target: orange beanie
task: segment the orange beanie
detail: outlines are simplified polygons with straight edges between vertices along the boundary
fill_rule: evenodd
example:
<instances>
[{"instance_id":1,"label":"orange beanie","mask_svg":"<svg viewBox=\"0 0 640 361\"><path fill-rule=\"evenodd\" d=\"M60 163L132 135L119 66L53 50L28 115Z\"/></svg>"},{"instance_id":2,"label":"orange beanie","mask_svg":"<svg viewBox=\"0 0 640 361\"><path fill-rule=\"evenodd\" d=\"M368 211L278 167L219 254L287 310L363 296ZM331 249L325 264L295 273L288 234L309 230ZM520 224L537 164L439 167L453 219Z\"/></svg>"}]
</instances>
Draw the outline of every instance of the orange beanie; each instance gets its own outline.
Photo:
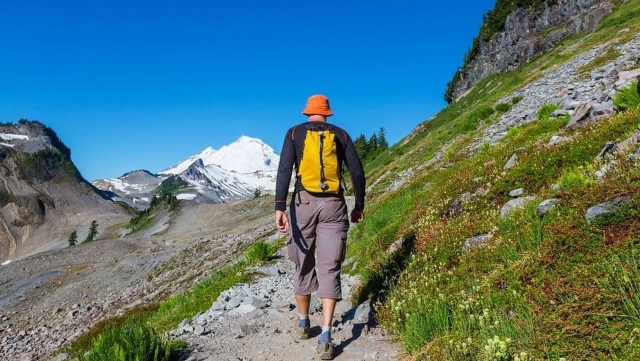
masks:
<instances>
[{"instance_id":1,"label":"orange beanie","mask_svg":"<svg viewBox=\"0 0 640 361\"><path fill-rule=\"evenodd\" d=\"M327 97L323 95L316 94L311 96L308 100L305 108L302 113L303 114L308 116L311 115L318 115L329 116L333 115L333 114L330 108L329 101Z\"/></svg>"}]
</instances>

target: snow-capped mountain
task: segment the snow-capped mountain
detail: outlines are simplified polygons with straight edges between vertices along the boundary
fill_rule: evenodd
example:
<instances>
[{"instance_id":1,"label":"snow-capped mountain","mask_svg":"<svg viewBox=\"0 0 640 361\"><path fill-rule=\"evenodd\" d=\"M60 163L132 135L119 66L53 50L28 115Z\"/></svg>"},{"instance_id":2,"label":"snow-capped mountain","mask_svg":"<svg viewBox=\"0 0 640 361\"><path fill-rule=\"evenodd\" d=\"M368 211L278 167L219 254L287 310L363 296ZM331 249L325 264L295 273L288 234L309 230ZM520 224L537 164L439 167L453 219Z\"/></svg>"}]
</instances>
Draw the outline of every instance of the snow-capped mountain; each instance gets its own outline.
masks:
<instances>
[{"instance_id":1,"label":"snow-capped mountain","mask_svg":"<svg viewBox=\"0 0 640 361\"><path fill-rule=\"evenodd\" d=\"M130 172L119 178L113 179L99 180L92 183L97 187L112 192L117 195L117 199L141 208L145 207L151 197L159 187L163 189L163 182L167 181L173 184L172 189L177 195L179 199L218 203L251 198L255 195L257 191L261 193L274 191L279 157L271 147L258 139L245 136L241 136L238 140L217 150L208 147L198 154L194 155L155 175L145 171ZM178 189L174 189L176 177L182 180L182 185Z\"/></svg>"},{"instance_id":2,"label":"snow-capped mountain","mask_svg":"<svg viewBox=\"0 0 640 361\"><path fill-rule=\"evenodd\" d=\"M160 174L178 174L182 172L200 158L205 166L215 165L225 170L242 174L246 174L253 173L257 171L264 172L277 171L279 157L271 147L260 140L260 139L242 136L231 144L224 146L217 151L210 147L208 147L199 154L192 156L170 168L160 172Z\"/></svg>"}]
</instances>

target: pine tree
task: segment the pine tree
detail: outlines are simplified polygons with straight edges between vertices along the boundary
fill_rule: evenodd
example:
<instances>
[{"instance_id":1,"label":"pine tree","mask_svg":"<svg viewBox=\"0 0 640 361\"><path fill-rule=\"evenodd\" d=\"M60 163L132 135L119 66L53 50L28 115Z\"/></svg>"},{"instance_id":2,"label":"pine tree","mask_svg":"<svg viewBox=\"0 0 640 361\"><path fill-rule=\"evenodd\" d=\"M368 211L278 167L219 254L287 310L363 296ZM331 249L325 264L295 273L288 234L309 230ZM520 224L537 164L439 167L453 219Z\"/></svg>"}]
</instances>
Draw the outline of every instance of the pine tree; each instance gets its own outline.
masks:
<instances>
[{"instance_id":1,"label":"pine tree","mask_svg":"<svg viewBox=\"0 0 640 361\"><path fill-rule=\"evenodd\" d=\"M379 130L377 139L378 141L378 148L379 152L382 152L388 149L388 143L387 143L385 134L386 132L383 126Z\"/></svg>"},{"instance_id":2,"label":"pine tree","mask_svg":"<svg viewBox=\"0 0 640 361\"><path fill-rule=\"evenodd\" d=\"M378 154L378 140L377 136L374 132L369 139L368 144L368 150L367 154L365 158L368 159L374 159Z\"/></svg>"},{"instance_id":3,"label":"pine tree","mask_svg":"<svg viewBox=\"0 0 640 361\"><path fill-rule=\"evenodd\" d=\"M77 232L74 230L69 236L68 241L68 245L71 246L75 246L77 242Z\"/></svg>"},{"instance_id":4,"label":"pine tree","mask_svg":"<svg viewBox=\"0 0 640 361\"><path fill-rule=\"evenodd\" d=\"M85 242L92 242L97 234L97 230L98 224L96 220L93 220L90 227L89 232L87 236L84 241Z\"/></svg>"},{"instance_id":5,"label":"pine tree","mask_svg":"<svg viewBox=\"0 0 640 361\"><path fill-rule=\"evenodd\" d=\"M355 139L354 144L355 148L358 155L361 160L363 160L366 158L368 145L365 137L364 134L361 134Z\"/></svg>"}]
</instances>

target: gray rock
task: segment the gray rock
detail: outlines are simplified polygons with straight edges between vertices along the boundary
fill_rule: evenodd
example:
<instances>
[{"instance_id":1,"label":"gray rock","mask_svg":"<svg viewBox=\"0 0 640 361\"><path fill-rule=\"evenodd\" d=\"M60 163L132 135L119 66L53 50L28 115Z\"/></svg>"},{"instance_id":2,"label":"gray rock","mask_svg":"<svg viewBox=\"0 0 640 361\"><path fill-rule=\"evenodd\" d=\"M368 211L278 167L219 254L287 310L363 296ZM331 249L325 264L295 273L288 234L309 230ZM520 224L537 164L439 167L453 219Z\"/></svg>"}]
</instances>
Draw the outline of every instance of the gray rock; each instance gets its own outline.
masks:
<instances>
[{"instance_id":1,"label":"gray rock","mask_svg":"<svg viewBox=\"0 0 640 361\"><path fill-rule=\"evenodd\" d=\"M267 306L266 302L258 298L254 297L250 297L247 301L248 301L248 303L258 309L262 309L266 307L268 307Z\"/></svg>"},{"instance_id":2,"label":"gray rock","mask_svg":"<svg viewBox=\"0 0 640 361\"><path fill-rule=\"evenodd\" d=\"M632 196L626 195L617 198L611 201L604 202L591 207L587 210L586 214L586 218L589 224L591 224L599 218L616 213L624 203L629 202Z\"/></svg>"},{"instance_id":3,"label":"gray rock","mask_svg":"<svg viewBox=\"0 0 640 361\"><path fill-rule=\"evenodd\" d=\"M71 360L71 356L69 354L65 353L60 353L62 354L58 354L57 356L50 360L51 361L66 361Z\"/></svg>"},{"instance_id":4,"label":"gray rock","mask_svg":"<svg viewBox=\"0 0 640 361\"><path fill-rule=\"evenodd\" d=\"M568 111L564 109L558 109L554 111L553 111L551 115L551 117L555 117L555 118L569 115Z\"/></svg>"},{"instance_id":5,"label":"gray rock","mask_svg":"<svg viewBox=\"0 0 640 361\"><path fill-rule=\"evenodd\" d=\"M528 196L526 197L522 197L513 199L509 201L502 207L500 212L502 216L506 215L514 209L523 208L526 203L536 198L532 196Z\"/></svg>"},{"instance_id":6,"label":"gray rock","mask_svg":"<svg viewBox=\"0 0 640 361\"><path fill-rule=\"evenodd\" d=\"M227 310L232 309L239 307L242 302L242 298L238 297L234 297L230 299L226 306L226 308Z\"/></svg>"},{"instance_id":7,"label":"gray rock","mask_svg":"<svg viewBox=\"0 0 640 361\"><path fill-rule=\"evenodd\" d=\"M547 144L549 146L553 146L561 144L566 142L570 140L569 138L561 136L555 135L553 136L552 136Z\"/></svg>"},{"instance_id":8,"label":"gray rock","mask_svg":"<svg viewBox=\"0 0 640 361\"><path fill-rule=\"evenodd\" d=\"M505 165L503 169L506 170L511 168L514 167L517 161L517 154L514 153L510 158Z\"/></svg>"},{"instance_id":9,"label":"gray rock","mask_svg":"<svg viewBox=\"0 0 640 361\"><path fill-rule=\"evenodd\" d=\"M608 155L612 155L616 152L617 148L615 142L610 141L609 140L601 150L598 155L599 158L604 158Z\"/></svg>"},{"instance_id":10,"label":"gray rock","mask_svg":"<svg viewBox=\"0 0 640 361\"><path fill-rule=\"evenodd\" d=\"M405 245L407 239L403 238L400 238L392 243L389 247L386 252L387 255L392 255L397 252L401 250Z\"/></svg>"},{"instance_id":11,"label":"gray rock","mask_svg":"<svg viewBox=\"0 0 640 361\"><path fill-rule=\"evenodd\" d=\"M195 323L198 325L206 325L208 322L208 318L207 314L203 314L205 315L199 315L196 317L195 318Z\"/></svg>"},{"instance_id":12,"label":"gray rock","mask_svg":"<svg viewBox=\"0 0 640 361\"><path fill-rule=\"evenodd\" d=\"M490 239L491 239L492 235L488 233L484 234L482 234L466 239L463 245L464 250L468 252L472 249L483 245Z\"/></svg>"},{"instance_id":13,"label":"gray rock","mask_svg":"<svg viewBox=\"0 0 640 361\"><path fill-rule=\"evenodd\" d=\"M185 327L185 326L189 325L190 320L186 318L182 320L178 326L179 329L180 327L180 329Z\"/></svg>"},{"instance_id":14,"label":"gray rock","mask_svg":"<svg viewBox=\"0 0 640 361\"><path fill-rule=\"evenodd\" d=\"M595 118L596 120L605 118L609 118L615 114L615 110L614 105L612 101L608 101L603 103L597 104L594 106L591 112L591 116Z\"/></svg>"},{"instance_id":15,"label":"gray rock","mask_svg":"<svg viewBox=\"0 0 640 361\"><path fill-rule=\"evenodd\" d=\"M615 86L619 88L624 86L632 82L638 77L640 77L640 68L629 71L622 71L618 73L618 79L614 84Z\"/></svg>"},{"instance_id":16,"label":"gray rock","mask_svg":"<svg viewBox=\"0 0 640 361\"><path fill-rule=\"evenodd\" d=\"M519 189L515 189L509 192L509 196L514 197L518 197L523 195L524 193L524 189L522 188L517 188Z\"/></svg>"},{"instance_id":17,"label":"gray rock","mask_svg":"<svg viewBox=\"0 0 640 361\"><path fill-rule=\"evenodd\" d=\"M196 335L203 335L205 332L205 328L201 325L196 325L193 329L193 333Z\"/></svg>"},{"instance_id":18,"label":"gray rock","mask_svg":"<svg viewBox=\"0 0 640 361\"><path fill-rule=\"evenodd\" d=\"M224 310L225 306L225 304L223 301L217 300L215 301L214 301L211 309L215 311L217 311Z\"/></svg>"},{"instance_id":19,"label":"gray rock","mask_svg":"<svg viewBox=\"0 0 640 361\"><path fill-rule=\"evenodd\" d=\"M245 315L256 310L257 310L257 308L251 304L243 304L232 310L229 314L232 315Z\"/></svg>"},{"instance_id":20,"label":"gray rock","mask_svg":"<svg viewBox=\"0 0 640 361\"><path fill-rule=\"evenodd\" d=\"M354 315L353 322L356 323L361 323L368 324L370 320L372 309L371 311L371 306L369 301L365 301L357 307Z\"/></svg>"},{"instance_id":21,"label":"gray rock","mask_svg":"<svg viewBox=\"0 0 640 361\"><path fill-rule=\"evenodd\" d=\"M560 202L560 199L556 198L550 198L552 199L547 199L540 203L536 209L536 213L539 217L543 217L545 215L552 209Z\"/></svg>"},{"instance_id":22,"label":"gray rock","mask_svg":"<svg viewBox=\"0 0 640 361\"><path fill-rule=\"evenodd\" d=\"M566 128L570 129L579 126L579 122L580 123L586 120L589 116L592 106L591 104L581 104L575 111L575 112L571 118L566 126Z\"/></svg>"}]
</instances>

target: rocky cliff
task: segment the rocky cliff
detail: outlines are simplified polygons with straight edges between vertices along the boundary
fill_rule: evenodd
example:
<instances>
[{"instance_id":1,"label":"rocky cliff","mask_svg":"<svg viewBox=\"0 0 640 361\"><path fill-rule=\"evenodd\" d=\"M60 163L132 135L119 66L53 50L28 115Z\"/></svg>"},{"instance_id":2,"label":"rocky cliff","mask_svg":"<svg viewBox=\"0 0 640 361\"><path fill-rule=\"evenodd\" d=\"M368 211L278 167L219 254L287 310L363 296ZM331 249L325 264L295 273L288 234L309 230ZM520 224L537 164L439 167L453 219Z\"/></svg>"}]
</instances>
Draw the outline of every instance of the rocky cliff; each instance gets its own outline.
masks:
<instances>
[{"instance_id":1,"label":"rocky cliff","mask_svg":"<svg viewBox=\"0 0 640 361\"><path fill-rule=\"evenodd\" d=\"M552 48L562 40L573 35L585 33L595 28L602 19L613 10L614 5L612 0L562 0L547 2L538 7L519 8L509 14L505 22L503 30L486 39L478 38L478 51L475 56L470 59L466 65L455 74L450 91L452 99L456 99L483 77L493 74L499 74L519 67Z\"/></svg>"},{"instance_id":2,"label":"rocky cliff","mask_svg":"<svg viewBox=\"0 0 640 361\"><path fill-rule=\"evenodd\" d=\"M36 121L21 120L16 124L0 124L0 262L21 257L37 250L56 248L65 245L71 231L77 231L79 239L88 232L90 221L112 215L125 216L125 211L118 205L108 200L94 187L84 180L70 158L70 151L57 136L53 130Z\"/></svg>"}]
</instances>

